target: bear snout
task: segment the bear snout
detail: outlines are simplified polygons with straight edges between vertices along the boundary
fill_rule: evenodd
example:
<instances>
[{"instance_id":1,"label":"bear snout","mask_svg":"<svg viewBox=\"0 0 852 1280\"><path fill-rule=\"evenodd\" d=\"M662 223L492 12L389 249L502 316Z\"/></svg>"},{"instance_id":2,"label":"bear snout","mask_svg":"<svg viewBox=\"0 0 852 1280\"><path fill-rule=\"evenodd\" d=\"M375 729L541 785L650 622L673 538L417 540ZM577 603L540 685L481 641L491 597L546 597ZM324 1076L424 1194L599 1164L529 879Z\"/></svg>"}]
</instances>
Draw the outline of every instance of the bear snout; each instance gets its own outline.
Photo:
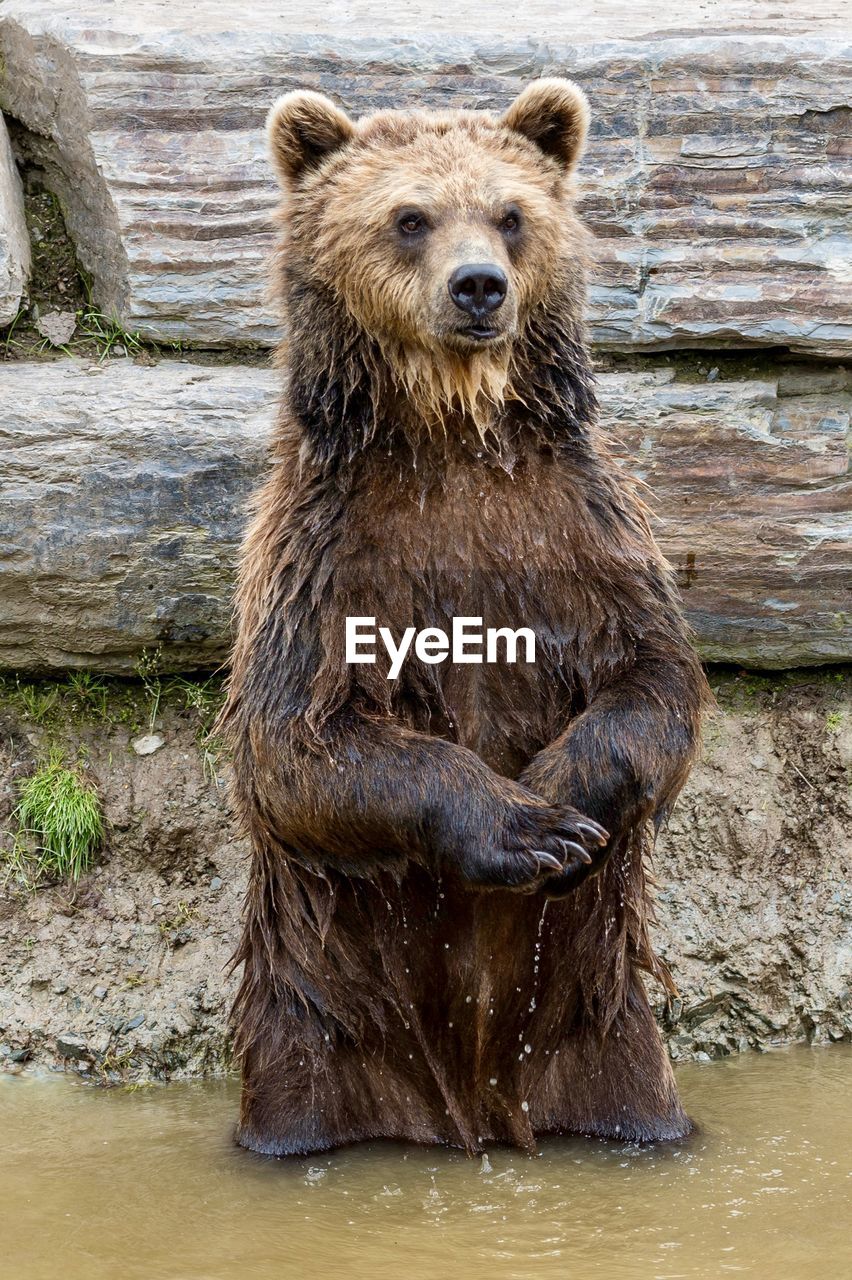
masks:
<instances>
[{"instance_id":1,"label":"bear snout","mask_svg":"<svg viewBox=\"0 0 852 1280\"><path fill-rule=\"evenodd\" d=\"M502 268L494 263L469 263L458 267L452 273L448 282L449 294L456 306L476 320L481 320L500 308L505 300L508 289L508 279Z\"/></svg>"}]
</instances>

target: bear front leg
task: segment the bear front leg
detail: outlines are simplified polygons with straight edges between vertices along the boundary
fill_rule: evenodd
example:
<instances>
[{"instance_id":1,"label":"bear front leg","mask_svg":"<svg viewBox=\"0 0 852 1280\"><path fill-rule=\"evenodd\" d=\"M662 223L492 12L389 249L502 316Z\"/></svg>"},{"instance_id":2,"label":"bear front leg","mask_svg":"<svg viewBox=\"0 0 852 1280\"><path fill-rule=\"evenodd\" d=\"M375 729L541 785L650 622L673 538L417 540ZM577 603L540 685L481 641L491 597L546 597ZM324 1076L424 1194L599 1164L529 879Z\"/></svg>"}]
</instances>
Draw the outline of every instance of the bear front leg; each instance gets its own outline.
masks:
<instances>
[{"instance_id":1,"label":"bear front leg","mask_svg":"<svg viewBox=\"0 0 852 1280\"><path fill-rule=\"evenodd\" d=\"M264 830L299 860L318 866L332 865L349 874L367 875L402 858L414 857L427 865L453 865L471 884L532 890L549 877L561 876L592 863L593 852L606 844L607 834L601 825L563 803L549 803L520 784L497 775L473 752L442 739L411 731L397 723L349 713L324 731L321 741L306 742L295 738L255 747L252 761L238 760L235 767L247 820L261 818Z\"/></svg>"},{"instance_id":2,"label":"bear front leg","mask_svg":"<svg viewBox=\"0 0 852 1280\"><path fill-rule=\"evenodd\" d=\"M659 821L669 810L686 779L698 747L702 706L708 695L705 679L697 658L688 650L666 659L642 652L626 672L606 686L560 737L536 755L519 777L522 784L549 802L574 806L611 832L608 845L595 851L593 862L570 868L547 883L548 894L568 893L601 870L620 837L650 820Z\"/></svg>"}]
</instances>

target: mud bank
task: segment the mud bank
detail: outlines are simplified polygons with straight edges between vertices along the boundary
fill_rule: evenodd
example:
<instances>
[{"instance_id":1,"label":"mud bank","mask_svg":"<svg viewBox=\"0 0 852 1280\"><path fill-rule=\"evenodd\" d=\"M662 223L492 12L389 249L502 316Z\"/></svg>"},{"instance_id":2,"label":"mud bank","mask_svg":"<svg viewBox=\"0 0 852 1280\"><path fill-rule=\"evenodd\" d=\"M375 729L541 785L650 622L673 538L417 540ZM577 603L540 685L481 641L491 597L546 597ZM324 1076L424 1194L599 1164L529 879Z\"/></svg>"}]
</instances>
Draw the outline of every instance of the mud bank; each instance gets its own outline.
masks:
<instances>
[{"instance_id":1,"label":"mud bank","mask_svg":"<svg viewBox=\"0 0 852 1280\"><path fill-rule=\"evenodd\" d=\"M221 1074L231 1067L227 1014L237 978L226 970L237 936L248 849L227 815L227 763L208 734L217 694L210 682L161 681L149 671L144 682L22 684L6 678L0 694L0 1048L0 1063L8 1071L50 1066L108 1082ZM849 776L852 765L852 694L848 672L795 673L768 678L717 670L710 673L720 710L707 726L703 756L657 848L658 946L672 968L681 997L658 1011L673 1059L713 1056L796 1041L852 1039L852 866ZM95 785L102 804L107 836L94 864L78 881L28 885L27 843L16 836L14 810L21 783L53 750L74 762Z\"/></svg>"}]
</instances>

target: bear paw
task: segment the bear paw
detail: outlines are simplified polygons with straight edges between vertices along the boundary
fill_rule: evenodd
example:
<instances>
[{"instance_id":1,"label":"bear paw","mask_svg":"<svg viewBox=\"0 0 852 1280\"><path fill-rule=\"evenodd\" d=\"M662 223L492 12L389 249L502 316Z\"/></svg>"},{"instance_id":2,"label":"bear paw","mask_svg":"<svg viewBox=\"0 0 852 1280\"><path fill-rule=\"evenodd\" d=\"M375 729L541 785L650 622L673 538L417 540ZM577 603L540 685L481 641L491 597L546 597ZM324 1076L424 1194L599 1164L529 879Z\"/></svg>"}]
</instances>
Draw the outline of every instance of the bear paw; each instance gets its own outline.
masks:
<instances>
[{"instance_id":1,"label":"bear paw","mask_svg":"<svg viewBox=\"0 0 852 1280\"><path fill-rule=\"evenodd\" d=\"M530 892L543 888L549 892L551 884L556 880L559 893L568 892L563 886L575 877L579 883L598 868L602 848L607 845L608 833L598 824L570 807L523 802L513 804L497 838L464 860L463 867L468 879L478 884Z\"/></svg>"}]
</instances>

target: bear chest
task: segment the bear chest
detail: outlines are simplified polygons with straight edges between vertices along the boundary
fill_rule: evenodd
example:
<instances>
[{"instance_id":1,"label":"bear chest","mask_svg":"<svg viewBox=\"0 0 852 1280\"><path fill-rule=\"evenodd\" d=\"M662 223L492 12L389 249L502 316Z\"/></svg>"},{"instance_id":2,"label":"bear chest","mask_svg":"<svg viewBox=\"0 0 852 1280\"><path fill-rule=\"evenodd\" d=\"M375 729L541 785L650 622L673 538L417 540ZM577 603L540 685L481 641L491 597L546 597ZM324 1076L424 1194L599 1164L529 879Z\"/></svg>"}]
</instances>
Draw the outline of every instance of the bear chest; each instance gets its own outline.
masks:
<instances>
[{"instance_id":1,"label":"bear chest","mask_svg":"<svg viewBox=\"0 0 852 1280\"><path fill-rule=\"evenodd\" d=\"M578 627L587 626L591 600L606 596L605 582L599 583L583 549L588 540L581 498L560 469L543 463L508 473L492 466L451 468L438 484L418 486L415 479L383 476L362 491L360 504L350 511L351 526L342 574L336 575L337 599L349 615L374 617L376 628L387 627L397 644L407 628L444 632L452 644L446 659L433 664L421 662L411 650L392 685L391 700L395 713L411 724L462 742L502 773L514 775L539 748L563 728L577 695L572 660ZM481 619L482 642L472 646L483 661L455 661L452 646L454 622L460 618ZM505 639L498 636L489 662L487 632L531 630L536 638L532 662L525 639L518 639L514 662ZM355 680L386 678L389 658L378 645L376 668Z\"/></svg>"},{"instance_id":2,"label":"bear chest","mask_svg":"<svg viewBox=\"0 0 852 1280\"><path fill-rule=\"evenodd\" d=\"M563 605L570 608L572 588L579 570L588 584L595 571L588 557L588 514L583 498L564 469L548 458L535 456L510 470L479 458L451 459L437 477L421 477L416 471L395 472L392 467L378 468L361 488L348 514L346 543L349 554L359 555L373 578L375 594L384 593L390 607L414 605L436 619L475 611L499 615L499 625L525 625L521 615L542 607L547 614L547 597L555 591Z\"/></svg>"}]
</instances>

